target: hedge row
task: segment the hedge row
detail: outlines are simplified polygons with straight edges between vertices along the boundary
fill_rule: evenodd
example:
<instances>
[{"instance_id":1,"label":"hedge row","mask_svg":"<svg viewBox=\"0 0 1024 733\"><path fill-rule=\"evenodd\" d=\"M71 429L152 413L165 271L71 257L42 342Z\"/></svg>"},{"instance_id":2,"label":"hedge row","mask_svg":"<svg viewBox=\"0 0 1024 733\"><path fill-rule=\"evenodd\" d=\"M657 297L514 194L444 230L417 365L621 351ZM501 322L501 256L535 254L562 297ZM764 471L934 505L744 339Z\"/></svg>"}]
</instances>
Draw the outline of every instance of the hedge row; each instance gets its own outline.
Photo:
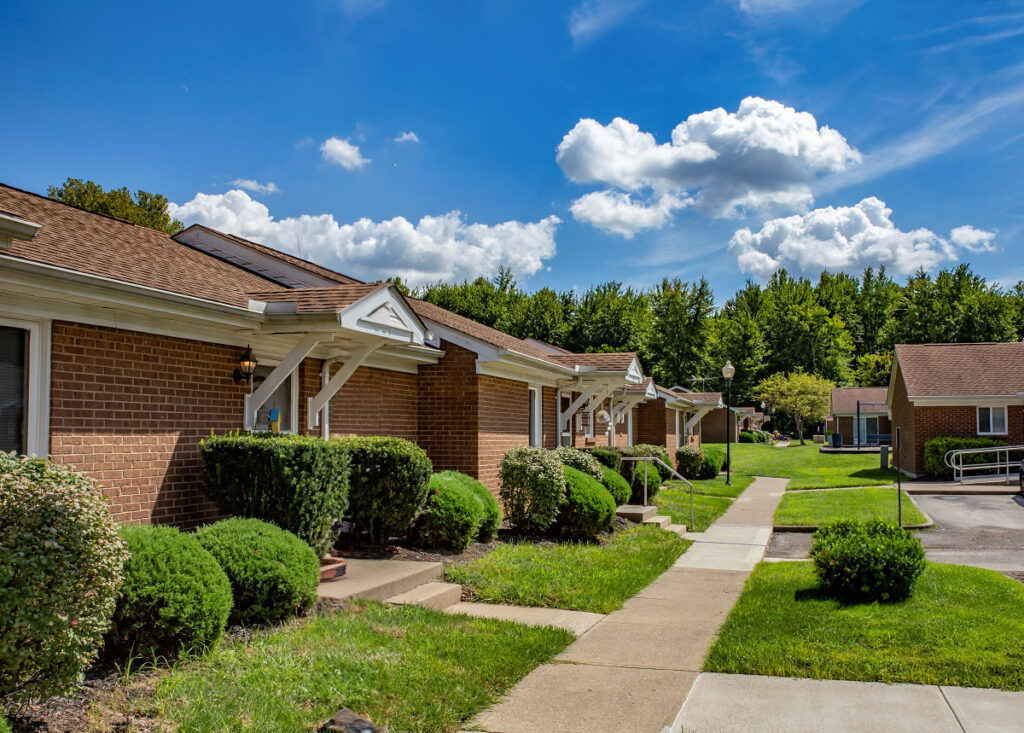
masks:
<instances>
[{"instance_id":1,"label":"hedge row","mask_svg":"<svg viewBox=\"0 0 1024 733\"><path fill-rule=\"evenodd\" d=\"M716 446L707 445L702 447L690 446L682 446L677 450L676 455L679 473L687 479L699 479L704 480L716 478L726 463L726 450Z\"/></svg>"},{"instance_id":2,"label":"hedge row","mask_svg":"<svg viewBox=\"0 0 1024 733\"><path fill-rule=\"evenodd\" d=\"M1004 441L984 438L939 437L926 441L924 452L924 465L926 472L934 476L948 479L953 477L952 469L945 464L944 457L948 451L958 449L982 448L1004 446L1008 444ZM996 456L994 452L988 453L967 454L962 457L965 465L993 462Z\"/></svg>"}]
</instances>

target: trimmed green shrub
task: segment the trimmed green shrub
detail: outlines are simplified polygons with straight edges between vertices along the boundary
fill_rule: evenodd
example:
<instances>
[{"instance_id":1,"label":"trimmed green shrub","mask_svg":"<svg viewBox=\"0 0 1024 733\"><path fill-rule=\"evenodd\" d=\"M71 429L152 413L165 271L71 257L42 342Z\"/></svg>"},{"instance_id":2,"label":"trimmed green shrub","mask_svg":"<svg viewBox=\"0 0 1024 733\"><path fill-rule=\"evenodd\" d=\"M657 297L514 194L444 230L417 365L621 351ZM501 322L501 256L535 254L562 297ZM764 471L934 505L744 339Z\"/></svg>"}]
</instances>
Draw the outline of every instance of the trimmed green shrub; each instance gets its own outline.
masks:
<instances>
[{"instance_id":1,"label":"trimmed green shrub","mask_svg":"<svg viewBox=\"0 0 1024 733\"><path fill-rule=\"evenodd\" d=\"M571 447L561 446L554 450L563 465L572 467L589 475L599 482L603 480L603 475L601 470L602 466L595 457L583 451Z\"/></svg>"},{"instance_id":2,"label":"trimmed green shrub","mask_svg":"<svg viewBox=\"0 0 1024 733\"><path fill-rule=\"evenodd\" d=\"M616 506L611 494L604 486L590 475L569 466L564 467L566 499L561 506L554 524L557 531L563 538L589 540L610 528L612 518L615 514Z\"/></svg>"},{"instance_id":3,"label":"trimmed green shrub","mask_svg":"<svg viewBox=\"0 0 1024 733\"><path fill-rule=\"evenodd\" d=\"M631 498L632 490L628 482L617 472L607 467L602 465L602 483L612 496L617 506L627 504Z\"/></svg>"},{"instance_id":4,"label":"trimmed green shrub","mask_svg":"<svg viewBox=\"0 0 1024 733\"><path fill-rule=\"evenodd\" d=\"M737 442L742 443L754 443L759 442L756 435L749 431L740 431Z\"/></svg>"},{"instance_id":5,"label":"trimmed green shrub","mask_svg":"<svg viewBox=\"0 0 1024 733\"><path fill-rule=\"evenodd\" d=\"M354 531L365 533L372 543L383 544L391 537L406 531L423 506L427 492L427 484L432 473L432 464L425 451L417 445L401 438L375 436L346 438L340 441L349 454L351 468L349 515Z\"/></svg>"},{"instance_id":6,"label":"trimmed green shrub","mask_svg":"<svg viewBox=\"0 0 1024 733\"><path fill-rule=\"evenodd\" d=\"M483 517L478 530L477 540L481 542L489 542L493 540L502 521L501 509L493 493L479 481L465 474L454 472L448 472L460 477L465 486L474 494L481 506Z\"/></svg>"},{"instance_id":7,"label":"trimmed green shrub","mask_svg":"<svg viewBox=\"0 0 1024 733\"><path fill-rule=\"evenodd\" d=\"M820 587L845 601L852 602L896 601L908 598L925 568L925 555L920 541L906 530L879 520L864 523L859 521L843 520L819 529L813 535L811 553Z\"/></svg>"},{"instance_id":8,"label":"trimmed green shrub","mask_svg":"<svg viewBox=\"0 0 1024 733\"><path fill-rule=\"evenodd\" d=\"M533 445L510 450L505 453L499 468L500 494L506 518L514 530L521 533L543 533L548 529L556 517L559 508L565 499L565 475L558 457L552 452Z\"/></svg>"},{"instance_id":9,"label":"trimmed green shrub","mask_svg":"<svg viewBox=\"0 0 1024 733\"><path fill-rule=\"evenodd\" d=\"M924 466L927 473L937 477L949 479L953 477L952 469L945 464L944 459L945 455L949 450L1006 446L1006 441L984 438L938 437L926 441L924 451ZM995 460L995 453L979 453L963 455L963 465L969 465L992 462Z\"/></svg>"},{"instance_id":10,"label":"trimmed green shrub","mask_svg":"<svg viewBox=\"0 0 1024 733\"><path fill-rule=\"evenodd\" d=\"M10 725L7 721L6 718L0 715L0 733L12 733Z\"/></svg>"},{"instance_id":11,"label":"trimmed green shrub","mask_svg":"<svg viewBox=\"0 0 1024 733\"><path fill-rule=\"evenodd\" d=\"M687 445L679 447L676 452L677 470L684 478L690 479L694 479L698 478L704 463L704 454L702 450L696 446Z\"/></svg>"},{"instance_id":12,"label":"trimmed green shrub","mask_svg":"<svg viewBox=\"0 0 1024 733\"><path fill-rule=\"evenodd\" d=\"M710 445L701 447L704 455L704 461L697 478L702 480L713 479L723 470L726 460L726 453L725 449Z\"/></svg>"},{"instance_id":13,"label":"trimmed green shrub","mask_svg":"<svg viewBox=\"0 0 1024 733\"><path fill-rule=\"evenodd\" d=\"M15 703L43 699L70 691L97 653L114 611L127 553L102 494L83 475L48 461L0 453L0 701Z\"/></svg>"},{"instance_id":14,"label":"trimmed green shrub","mask_svg":"<svg viewBox=\"0 0 1024 733\"><path fill-rule=\"evenodd\" d=\"M231 587L228 577L213 556L203 548L194 535L182 533L171 526L122 526L121 533L129 552L120 599L104 647L119 655L174 658L183 653L202 652L216 644L222 635L232 607Z\"/></svg>"},{"instance_id":15,"label":"trimmed green shrub","mask_svg":"<svg viewBox=\"0 0 1024 733\"><path fill-rule=\"evenodd\" d=\"M634 446L622 449L624 455L649 456L657 458L667 465L672 466L670 453L666 447L662 445L648 444L636 444ZM664 470L662 467L658 467L660 472Z\"/></svg>"},{"instance_id":16,"label":"trimmed green shrub","mask_svg":"<svg viewBox=\"0 0 1024 733\"><path fill-rule=\"evenodd\" d=\"M274 623L305 612L316 602L319 579L319 558L309 545L290 532L257 519L233 518L220 521L197 530L194 537L210 553L225 572L230 583L233 600L231 620L242 623Z\"/></svg>"},{"instance_id":17,"label":"trimmed green shrub","mask_svg":"<svg viewBox=\"0 0 1024 733\"><path fill-rule=\"evenodd\" d=\"M584 450L594 457L601 464L608 467L617 472L621 473L621 460L622 454L617 448L604 446L589 448Z\"/></svg>"},{"instance_id":18,"label":"trimmed green shrub","mask_svg":"<svg viewBox=\"0 0 1024 733\"><path fill-rule=\"evenodd\" d=\"M412 532L424 546L462 550L477 538L480 526L484 519L484 508L474 493L459 477L465 475L454 472L445 472L432 475L428 484L427 498L423 512L416 520Z\"/></svg>"},{"instance_id":19,"label":"trimmed green shrub","mask_svg":"<svg viewBox=\"0 0 1024 733\"><path fill-rule=\"evenodd\" d=\"M340 531L339 524L348 505L349 479L349 457L338 441L326 441L317 437L278 434L246 434L237 432L222 436L212 436L200 442L205 467L205 491L223 514L261 519L288 530L309 544L320 557L334 545Z\"/></svg>"}]
</instances>

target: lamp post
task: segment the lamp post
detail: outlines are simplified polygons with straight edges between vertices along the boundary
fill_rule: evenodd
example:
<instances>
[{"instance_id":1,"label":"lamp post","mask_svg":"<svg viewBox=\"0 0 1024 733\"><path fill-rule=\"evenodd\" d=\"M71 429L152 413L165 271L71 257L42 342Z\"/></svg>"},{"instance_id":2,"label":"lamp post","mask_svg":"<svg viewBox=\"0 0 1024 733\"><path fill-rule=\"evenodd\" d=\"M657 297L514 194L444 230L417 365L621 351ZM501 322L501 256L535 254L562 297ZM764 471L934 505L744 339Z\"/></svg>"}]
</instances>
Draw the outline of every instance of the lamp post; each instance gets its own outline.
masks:
<instances>
[{"instance_id":1,"label":"lamp post","mask_svg":"<svg viewBox=\"0 0 1024 733\"><path fill-rule=\"evenodd\" d=\"M722 374L725 380L726 388L726 427L727 449L727 459L726 463L727 471L727 478L726 485L731 487L731 455L730 451L731 447L732 418L731 409L731 383L736 370L728 359L722 370Z\"/></svg>"}]
</instances>

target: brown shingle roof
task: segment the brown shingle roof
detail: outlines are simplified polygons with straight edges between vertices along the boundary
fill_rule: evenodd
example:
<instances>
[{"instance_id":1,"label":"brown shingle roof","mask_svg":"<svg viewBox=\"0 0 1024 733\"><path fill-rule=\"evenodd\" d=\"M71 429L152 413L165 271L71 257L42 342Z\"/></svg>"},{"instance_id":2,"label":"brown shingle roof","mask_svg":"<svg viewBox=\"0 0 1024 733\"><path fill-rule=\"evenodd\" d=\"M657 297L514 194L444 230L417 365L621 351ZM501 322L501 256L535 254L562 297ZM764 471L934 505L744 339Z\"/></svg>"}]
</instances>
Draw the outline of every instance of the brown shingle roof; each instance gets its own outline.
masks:
<instances>
[{"instance_id":1,"label":"brown shingle roof","mask_svg":"<svg viewBox=\"0 0 1024 733\"><path fill-rule=\"evenodd\" d=\"M569 366L592 366L601 371L627 371L636 356L636 352L612 352L607 353L563 354L550 354L551 359L559 363Z\"/></svg>"},{"instance_id":2,"label":"brown shingle roof","mask_svg":"<svg viewBox=\"0 0 1024 733\"><path fill-rule=\"evenodd\" d=\"M242 307L248 304L247 292L272 290L282 287L262 277L183 245L164 233L116 219L96 214L31 193L0 184L0 209L42 226L32 241L14 240L10 249L0 250L0 254L138 285Z\"/></svg>"},{"instance_id":3,"label":"brown shingle roof","mask_svg":"<svg viewBox=\"0 0 1024 733\"><path fill-rule=\"evenodd\" d=\"M320 288L305 288L277 291L254 292L247 294L251 299L269 303L296 303L296 313L305 314L337 312L379 289L387 287L387 283L361 284L349 284Z\"/></svg>"},{"instance_id":4,"label":"brown shingle roof","mask_svg":"<svg viewBox=\"0 0 1024 733\"><path fill-rule=\"evenodd\" d=\"M1015 395L1024 390L1024 342L988 343L896 345L894 358L898 363L910 396L978 396Z\"/></svg>"},{"instance_id":5,"label":"brown shingle roof","mask_svg":"<svg viewBox=\"0 0 1024 733\"><path fill-rule=\"evenodd\" d=\"M279 259L293 266L306 270L324 278L343 284L359 284L363 282L356 279L306 260L262 244L231 234L217 230L198 224L193 224L181 233L194 229L201 229L226 238L259 253Z\"/></svg>"},{"instance_id":6,"label":"brown shingle roof","mask_svg":"<svg viewBox=\"0 0 1024 733\"><path fill-rule=\"evenodd\" d=\"M853 388L833 388L831 392L832 413L857 413L857 402L861 401L861 412L887 412L886 404L888 388L884 387L857 387Z\"/></svg>"},{"instance_id":7,"label":"brown shingle roof","mask_svg":"<svg viewBox=\"0 0 1024 733\"><path fill-rule=\"evenodd\" d=\"M685 399L695 402L706 402L717 403L721 401L722 396L722 392L685 392L680 394Z\"/></svg>"}]
</instances>

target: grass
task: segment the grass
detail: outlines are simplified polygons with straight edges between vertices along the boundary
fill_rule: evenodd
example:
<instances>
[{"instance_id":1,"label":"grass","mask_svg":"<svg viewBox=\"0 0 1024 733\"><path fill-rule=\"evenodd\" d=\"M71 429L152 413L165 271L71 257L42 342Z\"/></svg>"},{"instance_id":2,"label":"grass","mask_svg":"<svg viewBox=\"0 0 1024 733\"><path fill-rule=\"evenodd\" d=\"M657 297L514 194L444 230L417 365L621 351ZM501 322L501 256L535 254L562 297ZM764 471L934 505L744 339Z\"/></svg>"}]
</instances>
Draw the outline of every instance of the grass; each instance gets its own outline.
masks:
<instances>
[{"instance_id":1,"label":"grass","mask_svg":"<svg viewBox=\"0 0 1024 733\"><path fill-rule=\"evenodd\" d=\"M672 565L691 543L670 532L651 526L638 526L626 530L601 544L566 543L538 544L527 542L501 545L477 560L450 567L446 573L447 581L469 585L478 600L527 606L539 606L606 613L619 609L624 601L633 595Z\"/></svg>"},{"instance_id":2,"label":"grass","mask_svg":"<svg viewBox=\"0 0 1024 733\"><path fill-rule=\"evenodd\" d=\"M1024 585L991 570L930 563L911 598L901 603L844 605L819 593L811 563L761 563L748 580L743 594L729 616L704 664L704 671L827 679L876 681L999 688L1009 690L1024 690Z\"/></svg>"},{"instance_id":3,"label":"grass","mask_svg":"<svg viewBox=\"0 0 1024 733\"><path fill-rule=\"evenodd\" d=\"M868 520L879 518L893 523L897 521L896 493L894 488L851 489L793 492L785 495L775 513L774 520L775 525L820 526L842 519ZM903 491L902 500L902 516L904 524L924 524L927 520Z\"/></svg>"},{"instance_id":4,"label":"grass","mask_svg":"<svg viewBox=\"0 0 1024 733\"><path fill-rule=\"evenodd\" d=\"M504 693L527 673L559 652L575 638L567 631L447 614L413 606L387 607L371 602L353 602L337 613L324 614L256 634L250 642L226 642L203 659L160 673L155 684L140 684L133 705L147 713L157 712L160 718L177 729L193 731L262 731L313 730L343 706L368 715L383 729L407 731L453 731Z\"/></svg>"},{"instance_id":5,"label":"grass","mask_svg":"<svg viewBox=\"0 0 1024 733\"><path fill-rule=\"evenodd\" d=\"M741 443L731 445L733 475L751 476L755 475L791 478L787 490L864 486L889 485L895 481L895 471L891 469L879 469L879 454L824 454L819 452L819 446L812 443L802 446L795 442L788 447L778 448L767 444Z\"/></svg>"},{"instance_id":6,"label":"grass","mask_svg":"<svg viewBox=\"0 0 1024 733\"><path fill-rule=\"evenodd\" d=\"M695 493L693 505L694 520L692 526L690 520L690 493L686 491L662 488L654 499L659 509L659 513L669 515L674 523L687 525L687 531L698 532L703 532L731 506L732 502L731 498L720 496L712 496Z\"/></svg>"},{"instance_id":7,"label":"grass","mask_svg":"<svg viewBox=\"0 0 1024 733\"><path fill-rule=\"evenodd\" d=\"M722 475L706 480L692 480L696 494L712 496L722 496L734 498L740 495L753 481L753 475L736 474L732 476L732 486L726 486L726 477ZM672 490L688 492L689 488L681 481L676 480L667 482L667 487Z\"/></svg>"}]
</instances>

